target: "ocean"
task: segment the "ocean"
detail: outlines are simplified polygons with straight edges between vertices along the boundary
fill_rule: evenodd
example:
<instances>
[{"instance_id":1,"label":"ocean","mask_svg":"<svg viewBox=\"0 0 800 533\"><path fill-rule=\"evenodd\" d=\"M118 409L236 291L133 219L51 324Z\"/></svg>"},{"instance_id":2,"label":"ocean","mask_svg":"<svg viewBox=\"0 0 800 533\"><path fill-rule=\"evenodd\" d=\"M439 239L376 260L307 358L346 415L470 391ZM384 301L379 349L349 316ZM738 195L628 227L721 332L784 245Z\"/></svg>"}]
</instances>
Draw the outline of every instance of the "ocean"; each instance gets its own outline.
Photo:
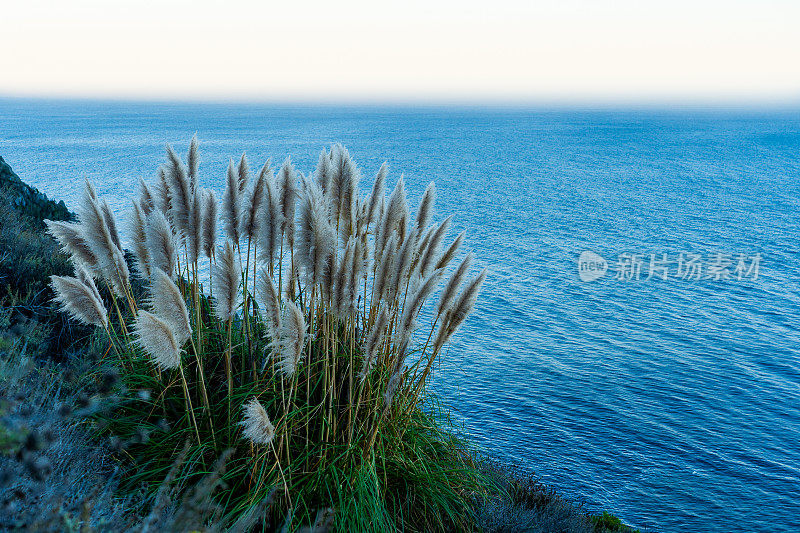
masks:
<instances>
[{"instance_id":1,"label":"ocean","mask_svg":"<svg viewBox=\"0 0 800 533\"><path fill-rule=\"evenodd\" d=\"M83 179L89 177L121 217L127 212L139 178L153 179L169 142L183 153L194 132L201 142L200 184L222 190L227 161L245 152L253 168L270 158L278 166L288 155L302 172L312 170L322 147L341 141L356 159L368 183L384 160L390 164L390 186L403 174L413 206L431 180L438 188L437 219L455 213L454 232L467 229L466 246L490 272L479 303L443 358L433 386L465 433L497 458L534 472L541 480L594 511L609 510L635 526L663 532L800 531L800 110L626 109L531 109L440 107L134 103L2 99L0 103L0 153L24 181L72 207L77 203Z\"/></svg>"}]
</instances>

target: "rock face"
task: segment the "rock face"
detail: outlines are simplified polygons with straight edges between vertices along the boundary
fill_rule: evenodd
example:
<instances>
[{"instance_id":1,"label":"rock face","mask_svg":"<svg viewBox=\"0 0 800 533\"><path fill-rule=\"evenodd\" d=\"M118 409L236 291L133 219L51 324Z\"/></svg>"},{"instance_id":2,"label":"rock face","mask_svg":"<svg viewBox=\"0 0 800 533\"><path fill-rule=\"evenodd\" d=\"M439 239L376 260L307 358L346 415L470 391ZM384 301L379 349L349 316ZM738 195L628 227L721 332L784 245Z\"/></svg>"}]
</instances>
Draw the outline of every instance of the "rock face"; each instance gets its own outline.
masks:
<instances>
[{"instance_id":1,"label":"rock face","mask_svg":"<svg viewBox=\"0 0 800 533\"><path fill-rule=\"evenodd\" d=\"M49 199L35 188L25 184L0 155L0 189L4 189L13 206L21 212L39 221L46 219L57 220L69 220L75 217L66 207L63 201L55 202Z\"/></svg>"}]
</instances>

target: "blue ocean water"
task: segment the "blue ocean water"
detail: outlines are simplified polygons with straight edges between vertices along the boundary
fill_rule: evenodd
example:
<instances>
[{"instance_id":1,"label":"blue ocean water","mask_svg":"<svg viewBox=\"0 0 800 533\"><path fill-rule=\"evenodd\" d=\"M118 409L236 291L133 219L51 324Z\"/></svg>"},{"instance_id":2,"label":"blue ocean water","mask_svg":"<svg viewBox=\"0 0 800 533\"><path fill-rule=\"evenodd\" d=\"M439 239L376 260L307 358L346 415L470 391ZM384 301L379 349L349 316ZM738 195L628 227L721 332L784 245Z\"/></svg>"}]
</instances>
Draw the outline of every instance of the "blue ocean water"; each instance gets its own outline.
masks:
<instances>
[{"instance_id":1,"label":"blue ocean water","mask_svg":"<svg viewBox=\"0 0 800 533\"><path fill-rule=\"evenodd\" d=\"M288 155L304 172L312 169L321 148L333 142L344 142L369 178L386 159L394 181L402 172L414 204L431 179L439 186L438 214L456 213L455 229L468 229L466 244L490 273L478 306L443 359L435 387L471 436L498 457L533 470L545 481L594 510L609 509L634 525L657 531L799 531L800 521L800 112L681 110L550 110L374 107L281 106L0 100L0 153L22 178L50 196L74 206L82 179L89 176L118 212L126 212L138 177L153 178L167 142L184 149L193 132L201 139L201 183L221 189L227 160L246 152L254 167L268 158L279 164ZM676 261L681 254L699 254L706 268L719 253L730 262L731 279L680 279L673 263L667 280L648 276L650 253ZM609 273L595 282L582 282L578 275L578 255L591 250L609 261ZM641 254L640 279L616 279L618 259L624 253ZM760 258L758 274L735 275L739 253Z\"/></svg>"}]
</instances>

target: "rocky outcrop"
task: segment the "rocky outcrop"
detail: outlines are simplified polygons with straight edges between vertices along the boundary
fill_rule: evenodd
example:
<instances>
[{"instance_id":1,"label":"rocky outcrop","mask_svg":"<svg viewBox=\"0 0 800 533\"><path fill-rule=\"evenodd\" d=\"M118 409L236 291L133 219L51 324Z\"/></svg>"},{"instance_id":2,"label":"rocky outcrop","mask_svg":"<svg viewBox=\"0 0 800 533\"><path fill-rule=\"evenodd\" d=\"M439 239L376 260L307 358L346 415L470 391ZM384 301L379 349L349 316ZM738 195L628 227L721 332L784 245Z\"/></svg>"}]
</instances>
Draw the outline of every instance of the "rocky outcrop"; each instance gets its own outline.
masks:
<instances>
[{"instance_id":1,"label":"rocky outcrop","mask_svg":"<svg viewBox=\"0 0 800 533\"><path fill-rule=\"evenodd\" d=\"M68 210L63 201L56 202L47 198L47 196L36 189L24 183L0 155L0 189L4 189L13 207L17 209L24 214L38 221L46 219L59 220L68 220L75 216Z\"/></svg>"}]
</instances>

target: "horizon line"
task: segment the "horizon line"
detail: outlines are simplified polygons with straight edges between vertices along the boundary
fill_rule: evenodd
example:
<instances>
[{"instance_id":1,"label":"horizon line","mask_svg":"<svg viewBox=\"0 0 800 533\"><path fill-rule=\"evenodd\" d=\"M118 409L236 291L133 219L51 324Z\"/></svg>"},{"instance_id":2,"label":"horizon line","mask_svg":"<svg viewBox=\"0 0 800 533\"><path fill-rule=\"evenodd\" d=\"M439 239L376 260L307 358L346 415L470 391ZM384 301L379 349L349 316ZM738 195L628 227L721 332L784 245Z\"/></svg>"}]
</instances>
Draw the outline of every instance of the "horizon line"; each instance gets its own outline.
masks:
<instances>
[{"instance_id":1,"label":"horizon line","mask_svg":"<svg viewBox=\"0 0 800 533\"><path fill-rule=\"evenodd\" d=\"M191 105L299 106L314 107L409 107L446 108L573 109L611 109L623 107L630 109L717 109L721 110L800 109L800 95L780 97L697 96L693 97L680 96L646 97L632 98L624 96L585 97L559 98L555 97L505 98L492 97L456 98L428 97L335 97L331 98L313 97L260 97L196 95L179 96L168 95L38 94L11 93L0 90L0 101L80 102L168 105L182 104Z\"/></svg>"}]
</instances>

